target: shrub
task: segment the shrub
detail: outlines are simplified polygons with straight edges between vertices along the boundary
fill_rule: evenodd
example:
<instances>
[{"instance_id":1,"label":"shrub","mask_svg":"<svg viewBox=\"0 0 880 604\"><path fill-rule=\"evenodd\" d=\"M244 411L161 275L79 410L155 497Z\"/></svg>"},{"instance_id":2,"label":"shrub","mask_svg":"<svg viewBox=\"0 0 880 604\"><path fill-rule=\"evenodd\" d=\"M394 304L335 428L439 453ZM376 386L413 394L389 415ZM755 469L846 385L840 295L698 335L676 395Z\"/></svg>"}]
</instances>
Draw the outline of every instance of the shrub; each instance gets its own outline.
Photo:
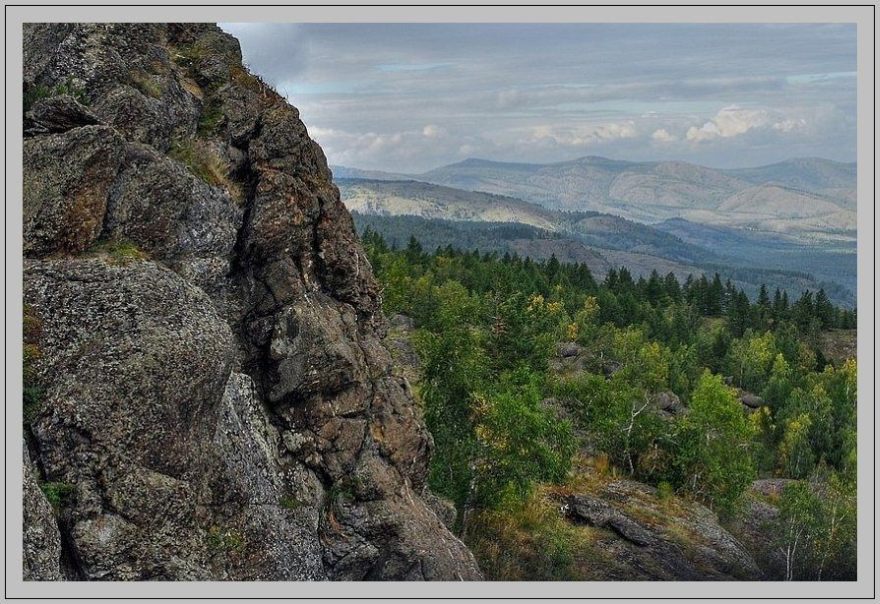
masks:
<instances>
[{"instance_id":1,"label":"shrub","mask_svg":"<svg viewBox=\"0 0 880 604\"><path fill-rule=\"evenodd\" d=\"M74 486L68 483L62 482L42 482L40 487L47 500L56 512L62 507L68 503L74 492Z\"/></svg>"},{"instance_id":2,"label":"shrub","mask_svg":"<svg viewBox=\"0 0 880 604\"><path fill-rule=\"evenodd\" d=\"M29 111L32 106L39 100L56 96L67 95L72 97L82 105L87 106L90 100L86 93L84 86L77 83L74 79L70 78L64 82L51 87L39 84L25 87L23 97L23 106L24 112Z\"/></svg>"},{"instance_id":3,"label":"shrub","mask_svg":"<svg viewBox=\"0 0 880 604\"><path fill-rule=\"evenodd\" d=\"M742 494L754 478L755 472L751 451L755 428L749 421L731 389L724 385L721 377L711 374L707 369L701 377L692 395L689 412L682 422L676 438L677 447L675 461L678 472L679 485L715 509L724 513L730 513Z\"/></svg>"},{"instance_id":4,"label":"shrub","mask_svg":"<svg viewBox=\"0 0 880 604\"><path fill-rule=\"evenodd\" d=\"M287 495L282 497L279 502L282 508L289 510L295 510L300 508L304 506L305 504L297 498L291 495Z\"/></svg>"},{"instance_id":5,"label":"shrub","mask_svg":"<svg viewBox=\"0 0 880 604\"><path fill-rule=\"evenodd\" d=\"M477 497L482 505L489 506L506 496L519 500L525 498L533 485L540 481L560 482L566 478L576 446L570 423L558 420L541 404L542 398L539 377L524 370L503 376L500 382L506 386L487 396L477 396L473 411L477 441L477 453L475 461Z\"/></svg>"},{"instance_id":6,"label":"shrub","mask_svg":"<svg viewBox=\"0 0 880 604\"><path fill-rule=\"evenodd\" d=\"M206 102L200 115L197 132L199 136L205 138L217 134L219 126L224 117L221 105L216 99L211 99Z\"/></svg>"}]
</instances>

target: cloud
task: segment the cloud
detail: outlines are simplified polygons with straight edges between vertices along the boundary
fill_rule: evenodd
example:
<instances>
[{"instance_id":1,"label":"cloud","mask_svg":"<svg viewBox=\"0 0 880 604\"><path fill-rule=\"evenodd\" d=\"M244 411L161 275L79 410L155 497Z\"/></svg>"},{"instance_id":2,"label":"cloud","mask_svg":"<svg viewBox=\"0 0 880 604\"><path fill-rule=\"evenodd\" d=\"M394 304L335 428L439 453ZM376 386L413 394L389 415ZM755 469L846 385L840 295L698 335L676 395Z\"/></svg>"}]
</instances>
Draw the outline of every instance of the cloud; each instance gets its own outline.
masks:
<instances>
[{"instance_id":1,"label":"cloud","mask_svg":"<svg viewBox=\"0 0 880 604\"><path fill-rule=\"evenodd\" d=\"M332 163L396 171L419 172L469 156L521 162L554 162L592 153L632 160L680 159L721 166L777 161L794 156L820 155L851 162L855 152L855 26L797 24L782 29L756 24L408 24L334 23L272 24L222 24L239 38L246 63L288 95Z\"/></svg>"},{"instance_id":2,"label":"cloud","mask_svg":"<svg viewBox=\"0 0 880 604\"><path fill-rule=\"evenodd\" d=\"M634 121L630 120L618 123L603 123L574 127L542 125L532 128L530 136L531 140L541 143L548 143L568 147L581 147L623 139L633 138L637 136L637 130Z\"/></svg>"},{"instance_id":3,"label":"cloud","mask_svg":"<svg viewBox=\"0 0 880 604\"><path fill-rule=\"evenodd\" d=\"M429 138L436 138L442 136L444 133L443 129L437 126L432 124L428 124L422 129L422 133L424 137Z\"/></svg>"},{"instance_id":4,"label":"cloud","mask_svg":"<svg viewBox=\"0 0 880 604\"><path fill-rule=\"evenodd\" d=\"M783 132L789 132L800 129L805 128L808 123L806 119L802 118L795 119L786 119L772 124L772 129Z\"/></svg>"},{"instance_id":5,"label":"cloud","mask_svg":"<svg viewBox=\"0 0 880 604\"><path fill-rule=\"evenodd\" d=\"M673 142L677 140L677 136L670 134L665 128L661 128L656 130L652 133L651 138L655 141L663 143Z\"/></svg>"},{"instance_id":6,"label":"cloud","mask_svg":"<svg viewBox=\"0 0 880 604\"><path fill-rule=\"evenodd\" d=\"M745 109L732 105L723 108L711 119L699 127L693 126L689 128L686 134L686 139L697 143L722 138L729 138L741 135L755 128L761 127L767 124L769 118L767 112L763 110Z\"/></svg>"}]
</instances>

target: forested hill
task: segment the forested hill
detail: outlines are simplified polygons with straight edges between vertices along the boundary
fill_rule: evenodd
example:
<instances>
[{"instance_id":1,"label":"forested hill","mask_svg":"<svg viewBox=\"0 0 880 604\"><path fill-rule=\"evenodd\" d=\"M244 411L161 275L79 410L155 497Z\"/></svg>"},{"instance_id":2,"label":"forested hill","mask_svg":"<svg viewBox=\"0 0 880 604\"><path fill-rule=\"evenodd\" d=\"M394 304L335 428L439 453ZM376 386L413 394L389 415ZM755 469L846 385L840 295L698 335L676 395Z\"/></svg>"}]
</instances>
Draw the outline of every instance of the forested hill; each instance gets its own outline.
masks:
<instances>
[{"instance_id":1,"label":"forested hill","mask_svg":"<svg viewBox=\"0 0 880 604\"><path fill-rule=\"evenodd\" d=\"M729 279L737 289L742 289L753 302L758 298L762 284L771 290L779 288L798 298L802 292L823 290L834 304L851 308L855 302L853 293L830 275L836 270L836 278L848 282L851 257L777 243L745 240L745 245L724 245L733 237L742 244L743 236L714 232L714 240L706 241L712 234L697 225L682 226L686 237L698 230L700 236L693 236L701 245L678 238L678 232L654 237L659 230L603 215L582 216L578 224L579 232L549 230L520 222L489 222L470 220L448 220L409 215L364 214L359 211L351 211L359 233L368 228L381 234L390 246L404 247L412 235L429 251L439 247L515 254L535 260L548 260L554 256L561 262L586 263L595 276L603 278L611 268L626 268L635 278L648 278L655 271L662 275L673 273L682 283L689 276L711 278L717 272L725 282ZM819 270L827 276L820 281L804 268ZM765 263L777 263L789 268L759 268ZM676 246L666 247L670 239ZM718 251L710 253L709 244Z\"/></svg>"},{"instance_id":2,"label":"forested hill","mask_svg":"<svg viewBox=\"0 0 880 604\"><path fill-rule=\"evenodd\" d=\"M410 367L406 374L416 382L436 448L428 477L432 490L454 502L457 512L450 520L477 556L484 572L491 579L852 579L855 575L856 366L853 357L828 360L822 349L826 334L854 334L855 313L832 306L821 291L790 300L784 292L763 293L755 303L717 279L678 280L671 276L634 280L626 269L611 271L599 282L584 263L537 262L516 256L440 249L430 254L413 238L406 247L392 250L378 234L368 229L362 240L383 288L384 308L395 326L390 337L397 361Z\"/></svg>"}]
</instances>

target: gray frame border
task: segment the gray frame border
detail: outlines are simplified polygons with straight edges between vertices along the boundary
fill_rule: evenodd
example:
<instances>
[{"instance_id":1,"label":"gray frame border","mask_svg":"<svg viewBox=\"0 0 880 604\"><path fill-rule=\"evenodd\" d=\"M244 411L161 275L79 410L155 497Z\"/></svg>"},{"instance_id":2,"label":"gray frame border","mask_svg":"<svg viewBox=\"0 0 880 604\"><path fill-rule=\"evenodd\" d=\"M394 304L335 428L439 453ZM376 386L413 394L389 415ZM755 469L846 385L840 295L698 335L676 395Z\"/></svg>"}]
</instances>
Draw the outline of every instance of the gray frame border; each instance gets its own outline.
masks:
<instances>
[{"instance_id":1,"label":"gray frame border","mask_svg":"<svg viewBox=\"0 0 880 604\"><path fill-rule=\"evenodd\" d=\"M233 5L88 5L5 6L6 78L6 200L5 212L6 362L5 541L6 545L5 594L7 598L200 598L211 599L244 598L470 598L676 598L766 599L869 598L875 597L875 465L876 461L875 362L875 214L875 162L875 5L838 6L822 5L733 6L680 5L576 6L463 6L339 5L333 6ZM21 579L21 501L22 453L19 417L21 401L21 209L21 23L29 21L209 21L373 22L683 22L848 22L857 24L858 100L858 248L859 366L859 512L858 581L849 583L654 583L615 582L422 584L388 583L182 582L178 583L24 583Z\"/></svg>"}]
</instances>

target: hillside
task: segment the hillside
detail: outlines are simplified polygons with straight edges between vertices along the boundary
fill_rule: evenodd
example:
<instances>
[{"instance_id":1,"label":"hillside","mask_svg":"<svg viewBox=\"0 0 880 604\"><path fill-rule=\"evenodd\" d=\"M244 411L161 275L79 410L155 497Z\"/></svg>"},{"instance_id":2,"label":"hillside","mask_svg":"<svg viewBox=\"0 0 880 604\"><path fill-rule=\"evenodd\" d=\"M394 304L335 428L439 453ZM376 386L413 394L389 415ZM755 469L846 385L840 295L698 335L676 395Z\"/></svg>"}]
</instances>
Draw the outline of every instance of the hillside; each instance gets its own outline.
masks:
<instances>
[{"instance_id":1,"label":"hillside","mask_svg":"<svg viewBox=\"0 0 880 604\"><path fill-rule=\"evenodd\" d=\"M805 246L795 238L734 228L709 226L676 219L650 226L611 215L592 212L571 212L555 211L511 197L463 190L415 181L384 181L340 178L337 182L343 202L355 215L360 227L367 225L403 246L412 234L428 249L450 245L463 248L517 253L541 259L555 255L559 259L587 263L597 275L603 276L610 267L626 266L636 275L648 276L654 269L664 275L671 272L683 279L689 274L721 272L753 297L762 283L798 294L805 289L816 290L824 286L836 303L851 306L854 302L855 254L815 245ZM506 225L507 233L492 232L497 226L480 229L479 224ZM532 228L510 236L512 223Z\"/></svg>"},{"instance_id":2,"label":"hillside","mask_svg":"<svg viewBox=\"0 0 880 604\"><path fill-rule=\"evenodd\" d=\"M611 215L588 212L566 212L550 210L539 205L504 196L463 190L413 181L372 181L343 179L337 181L343 201L350 210L363 214L395 216L416 216L424 218L458 221L513 222L532 226L580 241L591 246L653 255L678 261L697 262L717 259L715 254L684 242L674 236L642 224Z\"/></svg>"},{"instance_id":3,"label":"hillside","mask_svg":"<svg viewBox=\"0 0 880 604\"><path fill-rule=\"evenodd\" d=\"M681 281L666 276L635 281L627 270L600 282L580 265L442 248L432 252L412 243L396 249L372 229L362 239L385 293L384 309L393 319L387 340L399 370L419 393L436 446L428 479L434 490L454 503L448 514L490 580L852 580L856 571L855 407L856 367L851 346L838 346L832 363L821 357L827 335L852 343L855 313L833 308L822 295L750 303L741 291L700 279ZM790 556L796 544L803 556Z\"/></svg>"},{"instance_id":4,"label":"hillside","mask_svg":"<svg viewBox=\"0 0 880 604\"><path fill-rule=\"evenodd\" d=\"M855 166L821 159L797 159L752 169L718 170L684 162L629 162L589 156L574 160L550 164L509 163L470 159L409 177L416 180L458 188L515 197L553 209L572 211L598 211L648 223L674 218L682 218L707 224L743 227L793 235L810 241L830 233L837 236L855 229ZM398 180L402 176L371 171L370 178ZM343 167L342 172L353 175L359 172Z\"/></svg>"},{"instance_id":5,"label":"hillside","mask_svg":"<svg viewBox=\"0 0 880 604\"><path fill-rule=\"evenodd\" d=\"M509 197L438 186L416 181L394 181L354 180L337 178L336 183L346 206L350 211L366 214L419 216L423 218L468 221L497 222L514 222L552 231L560 230L559 215L540 206Z\"/></svg>"}]
</instances>

